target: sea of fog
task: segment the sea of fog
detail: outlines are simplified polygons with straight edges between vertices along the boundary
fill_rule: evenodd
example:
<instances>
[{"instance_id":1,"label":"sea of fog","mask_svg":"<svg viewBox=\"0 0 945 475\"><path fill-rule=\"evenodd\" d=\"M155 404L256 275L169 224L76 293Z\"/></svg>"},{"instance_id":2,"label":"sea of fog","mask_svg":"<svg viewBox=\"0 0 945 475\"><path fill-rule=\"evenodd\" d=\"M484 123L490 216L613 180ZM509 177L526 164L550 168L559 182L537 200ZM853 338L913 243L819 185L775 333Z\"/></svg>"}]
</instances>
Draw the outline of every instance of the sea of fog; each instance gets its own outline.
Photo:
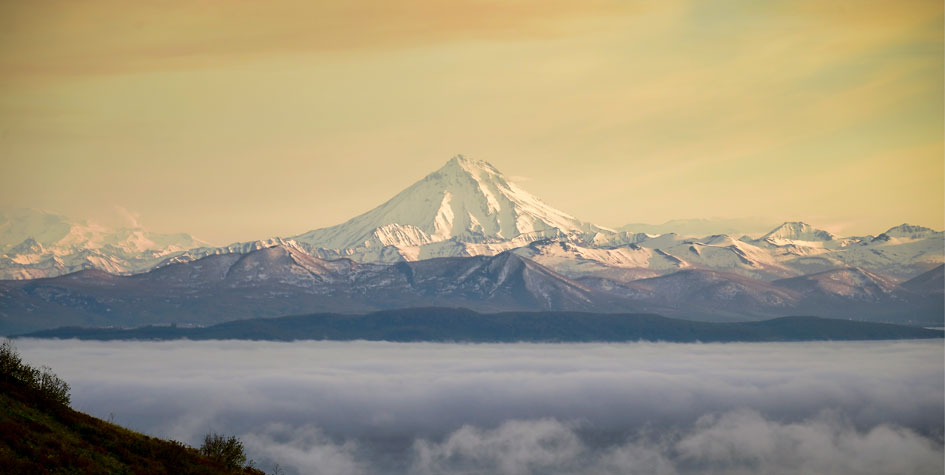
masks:
<instances>
[{"instance_id":1,"label":"sea of fog","mask_svg":"<svg viewBox=\"0 0 945 475\"><path fill-rule=\"evenodd\" d=\"M945 349L941 340L869 342L710 344L629 343L625 344L457 344L305 341L289 343L236 341L102 342L20 339L16 343L27 362L47 365L71 384L74 408L149 434L198 446L210 431L239 436L257 467L271 472L276 464L286 473L343 474L404 473L431 474L626 473L942 473L945 406Z\"/></svg>"}]
</instances>

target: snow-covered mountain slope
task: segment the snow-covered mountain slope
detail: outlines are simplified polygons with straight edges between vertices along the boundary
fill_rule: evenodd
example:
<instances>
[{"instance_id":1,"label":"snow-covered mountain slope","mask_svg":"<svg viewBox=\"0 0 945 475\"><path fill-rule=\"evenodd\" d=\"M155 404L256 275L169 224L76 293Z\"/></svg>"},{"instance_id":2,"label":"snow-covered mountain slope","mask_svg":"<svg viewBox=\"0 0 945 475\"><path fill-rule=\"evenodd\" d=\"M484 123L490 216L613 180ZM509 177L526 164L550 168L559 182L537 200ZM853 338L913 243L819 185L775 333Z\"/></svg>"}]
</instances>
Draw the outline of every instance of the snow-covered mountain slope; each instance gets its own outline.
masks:
<instances>
[{"instance_id":1,"label":"snow-covered mountain slope","mask_svg":"<svg viewBox=\"0 0 945 475\"><path fill-rule=\"evenodd\" d=\"M683 239L673 234L657 236L637 235L636 243L627 245L597 245L593 242L579 242L563 240L542 240L519 248L514 251L571 278L598 277L626 281L666 274L684 269L704 269L736 274L764 281L768 281L853 266L859 266L872 271L890 275L897 281L919 274L942 261L941 236L933 233L926 238L913 241L879 241L870 243L870 238L847 238L830 241L830 247L824 246L824 242L801 240L796 241L780 238L776 246L766 239L744 240L725 235Z\"/></svg>"},{"instance_id":2,"label":"snow-covered mountain slope","mask_svg":"<svg viewBox=\"0 0 945 475\"><path fill-rule=\"evenodd\" d=\"M687 269L666 275L626 282L596 277L576 279L584 286L602 293L608 293L632 302L637 311L645 311L697 320L738 320L795 315L815 315L825 317L919 324L940 324L944 318L941 294L924 281L935 281L934 273L923 277L913 288L898 285L886 278L861 269L845 268L804 276L767 282L731 273L700 269Z\"/></svg>"},{"instance_id":3,"label":"snow-covered mountain slope","mask_svg":"<svg viewBox=\"0 0 945 475\"><path fill-rule=\"evenodd\" d=\"M801 292L806 298L840 298L868 302L878 302L885 299L896 299L898 288L896 284L878 275L860 268L850 267L852 268L837 269L809 275L774 281L775 285Z\"/></svg>"},{"instance_id":4,"label":"snow-covered mountain slope","mask_svg":"<svg viewBox=\"0 0 945 475\"><path fill-rule=\"evenodd\" d=\"M618 231L630 231L638 233L647 233L657 235L669 233L675 233L681 236L695 238L720 234L736 236L762 236L778 224L775 220L764 218L737 218L733 219L719 218L702 218L698 219L674 219L658 225L643 223L632 223L619 227Z\"/></svg>"},{"instance_id":5,"label":"snow-covered mountain slope","mask_svg":"<svg viewBox=\"0 0 945 475\"><path fill-rule=\"evenodd\" d=\"M616 247L594 247L566 241L542 240L517 248L513 252L571 278L593 277L602 277L623 281L627 281L656 276L686 267L686 263L670 257L656 250L645 248L635 244Z\"/></svg>"},{"instance_id":6,"label":"snow-covered mountain slope","mask_svg":"<svg viewBox=\"0 0 945 475\"><path fill-rule=\"evenodd\" d=\"M888 276L897 281L906 280L945 262L945 233L926 228L905 224L894 227L876 236L857 236L841 238L801 222L790 222L783 225L756 240L742 240L768 253L773 260L796 275L803 275L850 267L856 267Z\"/></svg>"},{"instance_id":7,"label":"snow-covered mountain slope","mask_svg":"<svg viewBox=\"0 0 945 475\"><path fill-rule=\"evenodd\" d=\"M876 237L875 240L904 239L912 240L925 239L937 235L941 235L942 233L926 227L912 225L905 223L901 225L893 227Z\"/></svg>"},{"instance_id":8,"label":"snow-covered mountain slope","mask_svg":"<svg viewBox=\"0 0 945 475\"><path fill-rule=\"evenodd\" d=\"M848 239L849 244L836 250L832 255L845 266L858 267L889 276L900 281L908 279L945 263L945 233L925 228L904 224L895 227L875 237L852 238Z\"/></svg>"},{"instance_id":9,"label":"snow-covered mountain slope","mask_svg":"<svg viewBox=\"0 0 945 475\"><path fill-rule=\"evenodd\" d=\"M771 280L775 278L797 275L781 264L778 259L765 249L756 246L751 243L740 241L730 236L722 235L716 235L701 239L689 239L673 245L661 247L661 250L682 260L691 268L707 269L734 273L763 280Z\"/></svg>"},{"instance_id":10,"label":"snow-covered mountain slope","mask_svg":"<svg viewBox=\"0 0 945 475\"><path fill-rule=\"evenodd\" d=\"M600 292L608 292L637 303L639 310L700 320L741 320L750 319L754 316L782 316L790 314L798 299L797 293L757 280L733 274L702 269L687 269L666 275L629 282L616 282L606 279L592 278L578 279L582 284Z\"/></svg>"},{"instance_id":11,"label":"snow-covered mountain slope","mask_svg":"<svg viewBox=\"0 0 945 475\"><path fill-rule=\"evenodd\" d=\"M111 229L84 221L35 210L16 208L0 208L0 279L21 279L54 276L83 269L98 269L113 273L131 273L149 269L169 257L206 244L186 234L163 234L150 232L140 228L127 228Z\"/></svg>"},{"instance_id":12,"label":"snow-covered mountain slope","mask_svg":"<svg viewBox=\"0 0 945 475\"><path fill-rule=\"evenodd\" d=\"M761 237L758 241L765 242L776 245L781 245L799 242L812 243L833 241L837 238L833 234L826 231L817 229L808 224L801 222L786 222Z\"/></svg>"},{"instance_id":13,"label":"snow-covered mountain slope","mask_svg":"<svg viewBox=\"0 0 945 475\"><path fill-rule=\"evenodd\" d=\"M341 250L389 246L400 248L410 248L450 240L469 243L507 241L524 234L549 232L578 233L595 233L603 229L583 222L548 205L511 182L487 162L456 156L444 166L406 189L387 202L368 212L337 226L315 230L291 238L313 248Z\"/></svg>"},{"instance_id":14,"label":"snow-covered mountain slope","mask_svg":"<svg viewBox=\"0 0 945 475\"><path fill-rule=\"evenodd\" d=\"M798 312L862 320L877 320L919 324L930 324L941 325L945 317L942 295L933 288L925 288L920 284L911 286L899 285L885 277L863 269L851 267L775 281L771 284L799 293L801 297L796 308ZM934 280L934 271L925 279Z\"/></svg>"},{"instance_id":15,"label":"snow-covered mountain slope","mask_svg":"<svg viewBox=\"0 0 945 475\"><path fill-rule=\"evenodd\" d=\"M275 247L282 247L289 248L301 253L310 254L295 241L276 237L267 239L253 241L233 243L229 245L220 247L204 246L191 249L168 257L154 267L159 268L174 264L194 261L205 257L214 255L247 254L259 250Z\"/></svg>"}]
</instances>

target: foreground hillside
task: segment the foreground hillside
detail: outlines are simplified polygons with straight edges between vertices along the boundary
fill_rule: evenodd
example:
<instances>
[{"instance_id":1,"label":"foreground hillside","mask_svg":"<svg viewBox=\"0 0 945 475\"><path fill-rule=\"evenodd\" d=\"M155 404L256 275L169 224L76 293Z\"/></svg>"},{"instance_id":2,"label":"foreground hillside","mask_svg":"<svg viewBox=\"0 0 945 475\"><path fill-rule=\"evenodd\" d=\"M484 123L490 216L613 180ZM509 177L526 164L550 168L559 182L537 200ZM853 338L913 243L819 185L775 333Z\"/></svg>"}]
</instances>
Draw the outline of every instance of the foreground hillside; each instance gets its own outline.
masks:
<instances>
[{"instance_id":1,"label":"foreground hillside","mask_svg":"<svg viewBox=\"0 0 945 475\"><path fill-rule=\"evenodd\" d=\"M161 440L138 433L73 410L59 397L50 397L49 393L11 376L8 365L4 364L0 376L0 472L8 474L76 473L197 474L234 473L257 474L264 473L249 467L230 472L223 466L201 455L198 450L174 441Z\"/></svg>"},{"instance_id":2,"label":"foreground hillside","mask_svg":"<svg viewBox=\"0 0 945 475\"><path fill-rule=\"evenodd\" d=\"M754 342L832 340L872 340L942 338L943 331L898 325L809 317L788 317L756 322L714 323L674 319L650 314L601 314L574 312L513 312L482 314L466 309L446 308L420 308L382 311L363 315L318 314L264 319L239 320L202 328L179 328L175 326L149 326L132 329L100 328L63 328L36 332L23 336L39 338L74 338L96 340L242 339L249 340L362 340L412 342L426 341L437 342L621 342L638 340L680 342Z\"/></svg>"}]
</instances>

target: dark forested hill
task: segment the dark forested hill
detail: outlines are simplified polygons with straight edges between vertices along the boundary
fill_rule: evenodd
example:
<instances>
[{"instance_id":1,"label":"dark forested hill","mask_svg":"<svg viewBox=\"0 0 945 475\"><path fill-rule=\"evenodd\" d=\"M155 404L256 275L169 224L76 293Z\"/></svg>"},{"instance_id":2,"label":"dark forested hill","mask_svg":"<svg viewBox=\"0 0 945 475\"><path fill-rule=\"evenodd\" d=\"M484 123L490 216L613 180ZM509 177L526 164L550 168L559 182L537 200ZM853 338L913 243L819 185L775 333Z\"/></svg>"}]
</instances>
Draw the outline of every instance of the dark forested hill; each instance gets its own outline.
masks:
<instances>
[{"instance_id":1,"label":"dark forested hill","mask_svg":"<svg viewBox=\"0 0 945 475\"><path fill-rule=\"evenodd\" d=\"M651 314L602 314L575 312L512 312L481 314L467 309L447 308L420 308L378 311L364 315L316 314L264 319L238 320L206 327L182 328L171 326L148 326L131 329L67 327L30 333L22 336L42 338L72 338L102 340L129 339L234 339L291 341L308 339L325 340L445 341L480 342L559 342L624 341L721 342L908 339L942 337L942 331L897 325L811 317L786 317L756 322L712 323L673 319Z\"/></svg>"}]
</instances>

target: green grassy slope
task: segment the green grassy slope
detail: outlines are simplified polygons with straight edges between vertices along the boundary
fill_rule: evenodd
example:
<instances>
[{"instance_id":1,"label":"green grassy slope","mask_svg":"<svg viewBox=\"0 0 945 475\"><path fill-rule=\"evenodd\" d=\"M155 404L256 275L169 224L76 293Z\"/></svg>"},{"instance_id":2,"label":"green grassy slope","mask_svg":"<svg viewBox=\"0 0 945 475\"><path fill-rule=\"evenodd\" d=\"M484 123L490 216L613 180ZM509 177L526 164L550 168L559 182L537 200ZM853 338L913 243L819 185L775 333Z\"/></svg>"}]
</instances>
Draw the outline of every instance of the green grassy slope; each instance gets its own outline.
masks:
<instances>
[{"instance_id":1,"label":"green grassy slope","mask_svg":"<svg viewBox=\"0 0 945 475\"><path fill-rule=\"evenodd\" d=\"M76 411L63 404L51 400L38 391L14 380L0 377L0 472L7 474L75 473L154 474L205 474L228 473L224 467L199 454L197 450L179 442L163 440L141 434ZM232 473L259 474L264 473L254 469L244 468Z\"/></svg>"}]
</instances>

